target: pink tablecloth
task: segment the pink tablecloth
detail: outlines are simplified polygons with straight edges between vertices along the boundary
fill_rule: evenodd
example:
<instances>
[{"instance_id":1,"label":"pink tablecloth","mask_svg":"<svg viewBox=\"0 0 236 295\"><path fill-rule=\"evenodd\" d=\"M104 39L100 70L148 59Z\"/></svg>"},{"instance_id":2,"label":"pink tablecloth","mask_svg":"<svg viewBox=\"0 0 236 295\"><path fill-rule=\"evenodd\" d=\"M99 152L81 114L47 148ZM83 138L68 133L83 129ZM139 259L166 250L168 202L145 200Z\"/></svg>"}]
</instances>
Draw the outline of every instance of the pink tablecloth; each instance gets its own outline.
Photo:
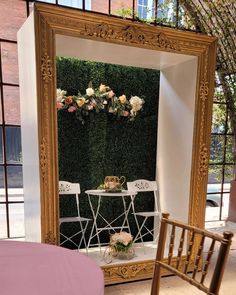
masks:
<instances>
[{"instance_id":1,"label":"pink tablecloth","mask_svg":"<svg viewBox=\"0 0 236 295\"><path fill-rule=\"evenodd\" d=\"M102 270L90 258L77 252L60 247L37 243L9 241L0 241L0 294L3 295L87 295L100 295L104 294L104 280Z\"/></svg>"}]
</instances>

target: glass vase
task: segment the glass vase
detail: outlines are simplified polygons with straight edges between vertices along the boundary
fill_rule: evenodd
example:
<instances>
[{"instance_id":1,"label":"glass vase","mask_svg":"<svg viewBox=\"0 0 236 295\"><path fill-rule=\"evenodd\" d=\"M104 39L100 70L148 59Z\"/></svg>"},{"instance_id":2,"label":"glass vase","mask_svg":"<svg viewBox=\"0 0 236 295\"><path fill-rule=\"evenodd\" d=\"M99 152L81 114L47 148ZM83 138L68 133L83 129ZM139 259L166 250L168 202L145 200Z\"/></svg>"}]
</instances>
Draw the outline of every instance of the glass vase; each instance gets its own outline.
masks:
<instances>
[{"instance_id":1,"label":"glass vase","mask_svg":"<svg viewBox=\"0 0 236 295\"><path fill-rule=\"evenodd\" d=\"M132 245L130 248L124 251L117 251L116 258L118 259L125 260L129 260L133 258L135 254L134 248Z\"/></svg>"}]
</instances>

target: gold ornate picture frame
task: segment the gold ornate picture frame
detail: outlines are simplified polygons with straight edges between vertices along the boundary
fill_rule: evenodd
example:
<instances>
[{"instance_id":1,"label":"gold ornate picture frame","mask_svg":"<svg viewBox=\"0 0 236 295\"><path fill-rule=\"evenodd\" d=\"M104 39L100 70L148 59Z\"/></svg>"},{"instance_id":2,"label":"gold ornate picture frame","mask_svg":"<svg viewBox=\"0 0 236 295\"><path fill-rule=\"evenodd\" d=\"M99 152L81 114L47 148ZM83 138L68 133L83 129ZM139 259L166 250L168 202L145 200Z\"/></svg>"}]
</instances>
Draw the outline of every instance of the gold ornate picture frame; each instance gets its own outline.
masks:
<instances>
[{"instance_id":1,"label":"gold ornate picture frame","mask_svg":"<svg viewBox=\"0 0 236 295\"><path fill-rule=\"evenodd\" d=\"M36 3L34 7L35 23L36 57L37 85L38 119L40 174L41 220L41 232L42 242L53 244L58 244L59 238L58 172L57 114L55 103L56 91L56 70L55 59L56 55L55 40L57 34L118 44L128 46L154 50L196 56L198 61L196 98L195 106L194 131L191 176L188 220L190 224L200 227L204 227L205 205L211 125L212 103L214 84L214 78L216 47L216 38L190 32L138 23L127 20L87 12ZM151 277L153 270L153 260L136 263L131 262L117 265L104 266L105 281L108 284L141 279Z\"/></svg>"}]
</instances>

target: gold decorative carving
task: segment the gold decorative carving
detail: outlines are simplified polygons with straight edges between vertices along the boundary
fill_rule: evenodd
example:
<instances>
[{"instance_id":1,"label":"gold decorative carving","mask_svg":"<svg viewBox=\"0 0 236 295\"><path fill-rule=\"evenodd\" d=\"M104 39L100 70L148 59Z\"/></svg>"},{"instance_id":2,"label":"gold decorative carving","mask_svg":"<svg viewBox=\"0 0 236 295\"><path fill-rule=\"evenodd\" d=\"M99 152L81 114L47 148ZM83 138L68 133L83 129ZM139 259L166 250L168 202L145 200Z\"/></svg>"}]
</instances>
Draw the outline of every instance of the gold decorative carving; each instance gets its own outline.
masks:
<instances>
[{"instance_id":1,"label":"gold decorative carving","mask_svg":"<svg viewBox=\"0 0 236 295\"><path fill-rule=\"evenodd\" d=\"M46 234L45 239L45 243L49 244L56 245L56 239L53 232L51 231L50 231Z\"/></svg>"},{"instance_id":2,"label":"gold decorative carving","mask_svg":"<svg viewBox=\"0 0 236 295\"><path fill-rule=\"evenodd\" d=\"M126 43L137 44L149 45L164 49L170 49L180 51L180 47L177 41L170 39L166 34L162 32L154 33L150 33L145 31L141 28L137 26L131 25L123 27L121 30L117 28L106 23L93 25L89 24L85 24L84 29L79 33L82 35L100 38L108 40L111 39L117 39Z\"/></svg>"},{"instance_id":3,"label":"gold decorative carving","mask_svg":"<svg viewBox=\"0 0 236 295\"><path fill-rule=\"evenodd\" d=\"M202 80L200 86L200 98L203 102L204 101L208 98L209 90L208 84L210 83L206 82L208 81Z\"/></svg>"},{"instance_id":4,"label":"gold decorative carving","mask_svg":"<svg viewBox=\"0 0 236 295\"><path fill-rule=\"evenodd\" d=\"M207 175L208 171L208 149L206 145L206 144L202 143L204 144L201 144L200 149L200 173L201 177L203 177Z\"/></svg>"},{"instance_id":5,"label":"gold decorative carving","mask_svg":"<svg viewBox=\"0 0 236 295\"><path fill-rule=\"evenodd\" d=\"M44 182L48 180L47 179L48 165L47 149L47 142L45 137L43 137L41 142L40 145L40 167L42 175L42 178Z\"/></svg>"},{"instance_id":6,"label":"gold decorative carving","mask_svg":"<svg viewBox=\"0 0 236 295\"><path fill-rule=\"evenodd\" d=\"M51 80L52 80L53 75L52 74L52 62L47 54L44 54L44 55L41 60L41 69L42 79L47 83Z\"/></svg>"},{"instance_id":7,"label":"gold decorative carving","mask_svg":"<svg viewBox=\"0 0 236 295\"><path fill-rule=\"evenodd\" d=\"M110 268L104 268L104 271L105 277L114 277L114 275L116 275L124 279L128 279L135 278L139 272L140 273L142 271L150 271L151 268L153 271L153 262L151 267L150 264L138 264L126 265L118 266Z\"/></svg>"}]
</instances>

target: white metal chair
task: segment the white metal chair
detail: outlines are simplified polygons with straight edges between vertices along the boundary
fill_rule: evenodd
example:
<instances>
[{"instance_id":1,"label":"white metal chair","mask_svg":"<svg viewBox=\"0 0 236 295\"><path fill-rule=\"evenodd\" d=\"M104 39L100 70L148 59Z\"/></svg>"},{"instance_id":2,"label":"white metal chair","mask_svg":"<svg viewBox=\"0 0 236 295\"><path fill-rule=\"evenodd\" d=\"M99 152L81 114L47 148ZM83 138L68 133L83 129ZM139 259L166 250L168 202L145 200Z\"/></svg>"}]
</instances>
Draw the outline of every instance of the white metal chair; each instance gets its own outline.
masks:
<instances>
[{"instance_id":1,"label":"white metal chair","mask_svg":"<svg viewBox=\"0 0 236 295\"><path fill-rule=\"evenodd\" d=\"M156 181L151 181L143 179L139 179L132 182L127 182L127 187L129 191L134 191L138 193L141 192L153 192L154 202L154 211L144 212L136 212L135 208L133 208L134 214L133 212L134 216L138 229L138 231L134 239L134 242L140 239L142 243L144 249L144 244L143 237L149 234L153 235L153 240L155 241L157 240L159 231L161 214L159 198L158 193L158 189ZM151 230L146 226L146 222L150 217L154 218L154 226ZM143 218L141 225L137 219L137 215Z\"/></svg>"},{"instance_id":2,"label":"white metal chair","mask_svg":"<svg viewBox=\"0 0 236 295\"><path fill-rule=\"evenodd\" d=\"M59 181L59 195L68 195L72 196L75 195L76 200L77 212L77 216L67 217L62 217L59 219L60 225L60 235L66 239L59 244L62 245L66 242L69 241L73 244L79 249L80 249L83 240L85 247L87 252L87 245L85 237L85 233L89 222L92 219L85 218L80 216L79 200L80 188L80 184L78 183L72 183L64 181ZM71 223L74 222L78 222L79 224L80 229L74 234L70 236L67 236L61 232L61 225L64 223ZM78 244L73 239L80 234L81 234L81 238ZM85 224L83 227L83 223Z\"/></svg>"}]
</instances>

